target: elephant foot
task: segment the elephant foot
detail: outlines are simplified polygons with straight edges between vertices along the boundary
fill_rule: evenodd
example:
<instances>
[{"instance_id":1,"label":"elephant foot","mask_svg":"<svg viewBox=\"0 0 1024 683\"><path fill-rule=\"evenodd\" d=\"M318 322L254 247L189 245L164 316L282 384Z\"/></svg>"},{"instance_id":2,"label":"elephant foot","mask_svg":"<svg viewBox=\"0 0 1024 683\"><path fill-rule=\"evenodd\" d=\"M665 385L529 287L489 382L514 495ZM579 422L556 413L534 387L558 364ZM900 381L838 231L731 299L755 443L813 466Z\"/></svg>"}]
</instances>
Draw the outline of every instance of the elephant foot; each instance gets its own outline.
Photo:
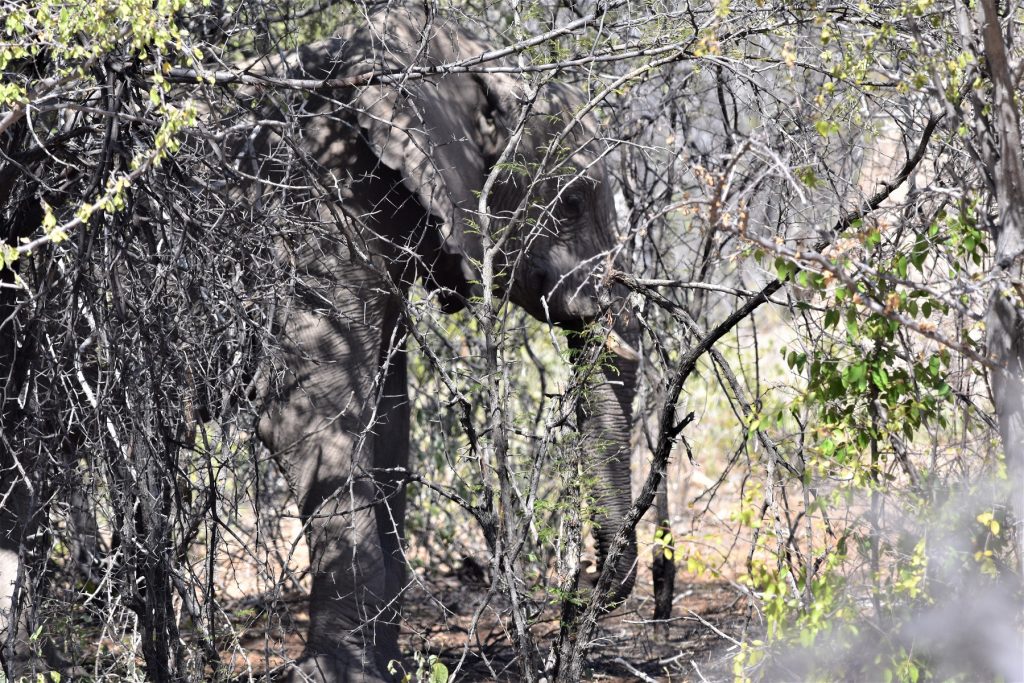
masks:
<instances>
[{"instance_id":1,"label":"elephant foot","mask_svg":"<svg viewBox=\"0 0 1024 683\"><path fill-rule=\"evenodd\" d=\"M297 662L288 679L289 683L389 683L395 680L391 675L381 673L373 663L357 661L328 654L306 654Z\"/></svg>"}]
</instances>

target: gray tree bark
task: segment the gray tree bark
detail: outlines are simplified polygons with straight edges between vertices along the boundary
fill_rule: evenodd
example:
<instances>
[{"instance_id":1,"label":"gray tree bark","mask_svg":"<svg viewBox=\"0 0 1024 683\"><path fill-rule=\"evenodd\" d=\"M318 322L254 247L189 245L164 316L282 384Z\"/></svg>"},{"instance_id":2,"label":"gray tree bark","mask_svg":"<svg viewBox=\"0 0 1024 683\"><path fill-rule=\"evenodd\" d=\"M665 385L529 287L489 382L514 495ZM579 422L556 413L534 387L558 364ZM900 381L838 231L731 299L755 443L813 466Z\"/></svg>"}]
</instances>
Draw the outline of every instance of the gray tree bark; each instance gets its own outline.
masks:
<instances>
[{"instance_id":1,"label":"gray tree bark","mask_svg":"<svg viewBox=\"0 0 1024 683\"><path fill-rule=\"evenodd\" d=\"M1024 465L1024 313L1022 307L1024 292L1021 277L1022 255L1024 251L1024 161L1022 155L1019 112L1014 97L1016 89L1009 61L1007 40L1002 31L996 0L979 0L978 10L985 61L993 84L993 106L990 129L997 139L984 147L986 155L982 161L994 187L998 204L998 218L992 226L992 235L996 246L995 263L1000 276L999 284L991 299L987 319L987 337L988 351L995 365L990 372L990 380L1010 477L1017 538L1020 545L1021 521L1024 516L1024 488L1022 480Z\"/></svg>"}]
</instances>

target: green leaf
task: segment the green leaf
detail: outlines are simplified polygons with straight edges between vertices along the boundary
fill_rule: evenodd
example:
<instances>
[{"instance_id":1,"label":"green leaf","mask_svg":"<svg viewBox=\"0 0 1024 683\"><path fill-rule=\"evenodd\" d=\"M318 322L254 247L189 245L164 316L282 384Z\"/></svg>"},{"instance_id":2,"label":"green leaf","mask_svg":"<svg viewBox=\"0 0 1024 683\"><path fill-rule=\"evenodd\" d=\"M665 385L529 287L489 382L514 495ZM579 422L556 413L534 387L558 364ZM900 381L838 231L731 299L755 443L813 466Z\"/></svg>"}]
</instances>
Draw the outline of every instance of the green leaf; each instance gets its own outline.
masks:
<instances>
[{"instance_id":1,"label":"green leaf","mask_svg":"<svg viewBox=\"0 0 1024 683\"><path fill-rule=\"evenodd\" d=\"M782 258L777 258L775 262L775 266L777 273L777 278L781 281L786 281L797 269L796 265Z\"/></svg>"},{"instance_id":2,"label":"green leaf","mask_svg":"<svg viewBox=\"0 0 1024 683\"><path fill-rule=\"evenodd\" d=\"M434 661L431 667L430 678L430 683L447 683L449 678L449 672L446 666L441 661Z\"/></svg>"},{"instance_id":3,"label":"green leaf","mask_svg":"<svg viewBox=\"0 0 1024 683\"><path fill-rule=\"evenodd\" d=\"M820 120L815 123L815 127L820 136L826 138L830 135L838 132L840 128L837 123L825 120Z\"/></svg>"},{"instance_id":4,"label":"green leaf","mask_svg":"<svg viewBox=\"0 0 1024 683\"><path fill-rule=\"evenodd\" d=\"M881 232L878 230L871 230L868 234L865 240L865 248L872 249L880 243L881 239Z\"/></svg>"},{"instance_id":5,"label":"green leaf","mask_svg":"<svg viewBox=\"0 0 1024 683\"><path fill-rule=\"evenodd\" d=\"M795 170L795 173L799 181L809 188L816 188L821 184L821 180L815 175L813 168L809 166L805 166Z\"/></svg>"},{"instance_id":6,"label":"green leaf","mask_svg":"<svg viewBox=\"0 0 1024 683\"><path fill-rule=\"evenodd\" d=\"M839 323L840 317L840 312L836 309L828 309L825 314L824 321L824 326L827 328L834 328Z\"/></svg>"},{"instance_id":7,"label":"green leaf","mask_svg":"<svg viewBox=\"0 0 1024 683\"><path fill-rule=\"evenodd\" d=\"M0 270L2 270L15 262L19 258L19 254L16 248L0 240Z\"/></svg>"},{"instance_id":8,"label":"green leaf","mask_svg":"<svg viewBox=\"0 0 1024 683\"><path fill-rule=\"evenodd\" d=\"M850 385L855 385L860 383L867 375L867 367L866 363L862 362L849 366L847 373L847 383Z\"/></svg>"}]
</instances>

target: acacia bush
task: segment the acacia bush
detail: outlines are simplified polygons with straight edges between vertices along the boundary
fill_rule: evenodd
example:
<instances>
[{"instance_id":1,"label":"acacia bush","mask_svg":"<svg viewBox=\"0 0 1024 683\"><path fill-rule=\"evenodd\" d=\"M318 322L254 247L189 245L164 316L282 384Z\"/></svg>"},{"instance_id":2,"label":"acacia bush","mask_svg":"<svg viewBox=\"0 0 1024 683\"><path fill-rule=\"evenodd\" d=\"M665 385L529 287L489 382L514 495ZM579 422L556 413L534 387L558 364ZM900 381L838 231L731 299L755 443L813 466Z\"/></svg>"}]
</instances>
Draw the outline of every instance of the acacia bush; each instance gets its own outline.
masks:
<instances>
[{"instance_id":1,"label":"acacia bush","mask_svg":"<svg viewBox=\"0 0 1024 683\"><path fill-rule=\"evenodd\" d=\"M631 310L644 329L634 460L637 517L655 503L643 532L653 554L661 619L673 610L670 576L729 581L744 602L748 621L728 656L736 679L1016 679L1021 673L1021 235L1018 7L987 0L817 4L767 2L631 3L432 4L503 47L531 88L549 78L573 82L588 94L614 151L622 265L605 277L631 289ZM293 134L304 88L263 81L240 66L364 21L373 4L321 2L97 3L79 7L29 0L4 0L0 8L0 354L3 469L31 483L40 539L25 554L21 590L39 655L61 651L78 676L196 680L283 672L304 550L284 478L253 436L260 382L272 381L273 310L296 282L276 246L312 232L338 238L310 216L301 193L239 165L231 150L253 130L253 104L270 98L281 105L280 138ZM428 592L438 572L482 565L485 590L458 658L443 663L420 654L421 675L465 676L470 658L488 657L475 632L484 616L505 626L524 676L561 661L563 679L581 675L566 663L592 649L600 630L585 619L591 594L565 582L578 569L591 502L574 409L587 383L566 369L566 338L509 306L442 317L427 292L414 288L410 301L415 459L408 554L417 586ZM490 415L503 410L511 480L473 440L497 438ZM305 181L301 154L283 144L272 159ZM696 492L678 480L690 459L712 483ZM492 541L500 520L523 545L514 556ZM680 671L639 660L632 665L651 675ZM518 567L518 582L506 580L498 566ZM496 347L497 369L488 365L486 345Z\"/></svg>"}]
</instances>

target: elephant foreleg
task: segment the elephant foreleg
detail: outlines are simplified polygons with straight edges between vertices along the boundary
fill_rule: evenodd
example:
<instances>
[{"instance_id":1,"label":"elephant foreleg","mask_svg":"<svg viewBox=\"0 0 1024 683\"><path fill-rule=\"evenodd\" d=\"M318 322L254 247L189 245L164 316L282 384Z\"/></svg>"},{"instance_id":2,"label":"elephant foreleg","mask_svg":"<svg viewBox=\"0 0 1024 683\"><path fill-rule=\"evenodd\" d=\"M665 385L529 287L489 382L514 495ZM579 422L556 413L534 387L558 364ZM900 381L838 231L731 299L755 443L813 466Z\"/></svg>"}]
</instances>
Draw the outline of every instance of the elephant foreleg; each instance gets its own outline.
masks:
<instances>
[{"instance_id":1,"label":"elephant foreleg","mask_svg":"<svg viewBox=\"0 0 1024 683\"><path fill-rule=\"evenodd\" d=\"M399 335L403 330L402 325L396 324L393 339L383 339L382 350L383 356L381 365L385 376L374 427L375 436L374 451L375 478L378 488L376 514L386 572L386 593L391 599L388 618L382 622L382 628L387 629L387 641L397 643L399 624L399 599L406 584L406 567L403 548L406 504L406 474L409 458L409 440L410 408L408 398L406 354Z\"/></svg>"},{"instance_id":2,"label":"elephant foreleg","mask_svg":"<svg viewBox=\"0 0 1024 683\"><path fill-rule=\"evenodd\" d=\"M401 528L387 520L404 512L401 492L377 476L376 452L389 449L393 438L376 433L381 409L391 409L380 397L394 392L394 382L404 381L404 355L391 353L391 370L383 370L380 359L388 357L385 343L394 336L394 308L368 275L363 281L354 276L352 264L319 263L303 275L309 297L296 297L282 322L280 359L287 371L284 381L260 422L260 437L277 453L299 501L309 545L312 579L306 652L294 680L348 681L387 680L387 661L398 658L397 625L399 582L395 559ZM346 272L345 283L336 282L336 272ZM325 298L334 304L328 311L323 308Z\"/></svg>"}]
</instances>

